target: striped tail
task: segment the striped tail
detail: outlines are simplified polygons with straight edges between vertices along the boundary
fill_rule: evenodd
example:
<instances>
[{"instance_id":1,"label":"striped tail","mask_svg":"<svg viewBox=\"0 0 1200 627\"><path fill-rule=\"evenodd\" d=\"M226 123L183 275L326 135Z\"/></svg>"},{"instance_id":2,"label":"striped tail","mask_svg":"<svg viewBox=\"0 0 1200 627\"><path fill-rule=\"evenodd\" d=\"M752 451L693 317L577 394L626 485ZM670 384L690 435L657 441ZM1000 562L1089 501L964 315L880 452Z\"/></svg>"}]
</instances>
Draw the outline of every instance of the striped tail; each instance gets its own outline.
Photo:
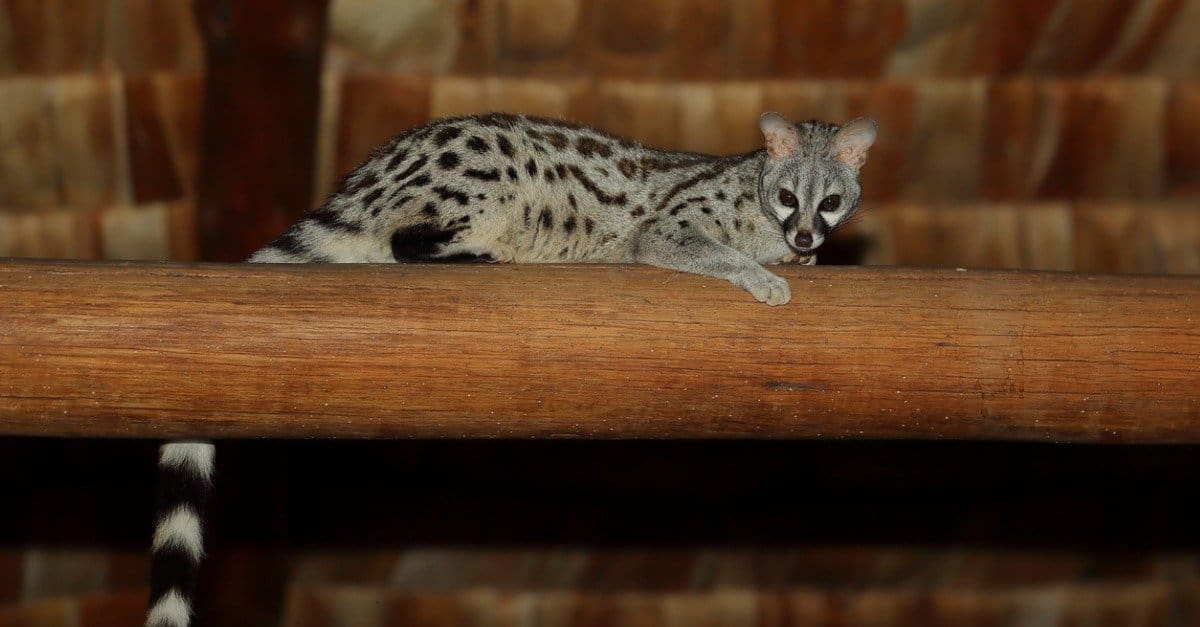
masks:
<instances>
[{"instance_id":1,"label":"striped tail","mask_svg":"<svg viewBox=\"0 0 1200 627\"><path fill-rule=\"evenodd\" d=\"M159 476L157 520L151 550L151 594L145 627L188 627L192 616L192 598L199 565L203 556L202 529L203 506L210 490L214 461L214 445L206 442L174 441L160 447L158 467Z\"/></svg>"}]
</instances>

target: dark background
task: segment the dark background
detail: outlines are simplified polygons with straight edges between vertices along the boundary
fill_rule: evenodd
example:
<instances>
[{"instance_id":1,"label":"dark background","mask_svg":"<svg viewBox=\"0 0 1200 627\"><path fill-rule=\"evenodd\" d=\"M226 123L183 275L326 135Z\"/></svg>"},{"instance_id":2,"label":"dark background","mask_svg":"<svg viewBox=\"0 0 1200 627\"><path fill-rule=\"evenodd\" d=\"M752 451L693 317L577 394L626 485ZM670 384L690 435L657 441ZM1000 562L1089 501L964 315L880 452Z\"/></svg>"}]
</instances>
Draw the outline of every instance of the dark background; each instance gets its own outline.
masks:
<instances>
[{"instance_id":1,"label":"dark background","mask_svg":"<svg viewBox=\"0 0 1200 627\"><path fill-rule=\"evenodd\" d=\"M1115 446L949 442L607 441L450 441L392 442L228 441L222 445L200 612L213 625L262 625L283 618L287 625L482 624L484 615L503 621L514 603L521 608L509 620L541 615L542 624L694 624L695 616L675 617L671 608L729 614L713 624L942 624L1019 624L1020 617L1039 616L1056 624L1142 624L1188 624L1200 609L1196 586L1197 516L1190 498L1200 477L1196 446ZM135 623L144 599L144 548L151 531L154 442L25 439L4 441L0 488L14 506L0 523L3 563L18 569L0 580L0 594L58 593L8 610L14 625L45 608L81 611L94 625Z\"/></svg>"}]
</instances>

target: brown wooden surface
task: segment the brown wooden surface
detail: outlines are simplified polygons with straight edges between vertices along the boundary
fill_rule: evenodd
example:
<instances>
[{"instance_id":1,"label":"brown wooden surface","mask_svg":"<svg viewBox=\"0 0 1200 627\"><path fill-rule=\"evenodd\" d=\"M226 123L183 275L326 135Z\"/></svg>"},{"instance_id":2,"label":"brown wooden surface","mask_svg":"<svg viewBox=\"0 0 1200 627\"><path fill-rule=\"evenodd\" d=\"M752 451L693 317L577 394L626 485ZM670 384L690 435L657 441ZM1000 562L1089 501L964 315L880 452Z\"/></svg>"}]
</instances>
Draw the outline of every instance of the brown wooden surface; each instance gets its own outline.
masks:
<instances>
[{"instance_id":1,"label":"brown wooden surface","mask_svg":"<svg viewBox=\"0 0 1200 627\"><path fill-rule=\"evenodd\" d=\"M253 2L231 2L227 0L195 0L195 6L206 48L206 65L203 134L198 187L198 212L201 259L217 261L242 261L266 242L274 238L310 206L319 99L319 78L324 46L327 0L257 0Z\"/></svg>"},{"instance_id":2,"label":"brown wooden surface","mask_svg":"<svg viewBox=\"0 0 1200 627\"><path fill-rule=\"evenodd\" d=\"M783 268L795 295L788 307L768 308L725 282L641 267L473 266L269 266L8 262L0 263L0 433L84 436L467 437L908 437L1200 442L1200 277L1140 277L867 268Z\"/></svg>"}]
</instances>

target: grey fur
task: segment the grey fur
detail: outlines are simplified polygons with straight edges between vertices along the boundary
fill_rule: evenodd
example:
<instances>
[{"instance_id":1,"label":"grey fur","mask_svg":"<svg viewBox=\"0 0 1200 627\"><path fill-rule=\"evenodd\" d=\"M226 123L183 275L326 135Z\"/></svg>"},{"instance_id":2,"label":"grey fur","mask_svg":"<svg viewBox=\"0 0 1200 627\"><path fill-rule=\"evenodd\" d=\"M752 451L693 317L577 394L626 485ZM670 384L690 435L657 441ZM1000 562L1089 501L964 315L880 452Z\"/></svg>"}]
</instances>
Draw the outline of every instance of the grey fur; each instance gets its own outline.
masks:
<instances>
[{"instance_id":1,"label":"grey fur","mask_svg":"<svg viewBox=\"0 0 1200 627\"><path fill-rule=\"evenodd\" d=\"M831 152L839 127L818 121L789 126L796 136L775 134L799 142L798 151L780 157L763 149L731 157L654 150L590 128L556 120L505 114L440 119L394 138L345 179L341 188L276 240L250 257L252 262L386 262L475 258L501 262L635 262L725 279L750 291L758 300L774 305L789 302L788 283L760 265L811 254L821 241L807 248L795 246L796 230L810 229L821 237L852 214L861 194L856 169ZM821 225L815 203L836 190L847 202L831 222ZM775 196L780 185L794 190L803 203L798 211L781 213Z\"/></svg>"}]
</instances>

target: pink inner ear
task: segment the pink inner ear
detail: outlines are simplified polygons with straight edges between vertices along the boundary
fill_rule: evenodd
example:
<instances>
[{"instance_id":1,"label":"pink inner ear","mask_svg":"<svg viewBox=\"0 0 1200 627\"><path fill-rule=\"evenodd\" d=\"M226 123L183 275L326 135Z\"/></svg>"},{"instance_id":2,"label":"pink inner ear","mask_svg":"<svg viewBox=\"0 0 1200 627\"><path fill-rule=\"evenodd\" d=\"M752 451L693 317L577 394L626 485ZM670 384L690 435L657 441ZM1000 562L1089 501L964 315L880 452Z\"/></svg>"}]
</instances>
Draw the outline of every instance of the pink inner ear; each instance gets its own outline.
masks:
<instances>
[{"instance_id":1,"label":"pink inner ear","mask_svg":"<svg viewBox=\"0 0 1200 627\"><path fill-rule=\"evenodd\" d=\"M859 169L865 164L869 149L876 139L876 127L874 122L866 118L859 118L847 124L833 137L831 151L836 159L853 167Z\"/></svg>"},{"instance_id":2,"label":"pink inner ear","mask_svg":"<svg viewBox=\"0 0 1200 627\"><path fill-rule=\"evenodd\" d=\"M786 130L780 129L766 134L766 146L769 156L773 159L780 159L792 156L798 153L798 139L797 135L794 131L790 133Z\"/></svg>"},{"instance_id":3,"label":"pink inner ear","mask_svg":"<svg viewBox=\"0 0 1200 627\"><path fill-rule=\"evenodd\" d=\"M861 149L848 148L839 152L835 155L836 159L859 170L865 164L867 156L867 150Z\"/></svg>"},{"instance_id":4,"label":"pink inner ear","mask_svg":"<svg viewBox=\"0 0 1200 627\"><path fill-rule=\"evenodd\" d=\"M798 153L800 140L798 131L795 126L780 114L769 112L760 117L760 128L764 135L766 149L771 159L776 160L792 156Z\"/></svg>"}]
</instances>

